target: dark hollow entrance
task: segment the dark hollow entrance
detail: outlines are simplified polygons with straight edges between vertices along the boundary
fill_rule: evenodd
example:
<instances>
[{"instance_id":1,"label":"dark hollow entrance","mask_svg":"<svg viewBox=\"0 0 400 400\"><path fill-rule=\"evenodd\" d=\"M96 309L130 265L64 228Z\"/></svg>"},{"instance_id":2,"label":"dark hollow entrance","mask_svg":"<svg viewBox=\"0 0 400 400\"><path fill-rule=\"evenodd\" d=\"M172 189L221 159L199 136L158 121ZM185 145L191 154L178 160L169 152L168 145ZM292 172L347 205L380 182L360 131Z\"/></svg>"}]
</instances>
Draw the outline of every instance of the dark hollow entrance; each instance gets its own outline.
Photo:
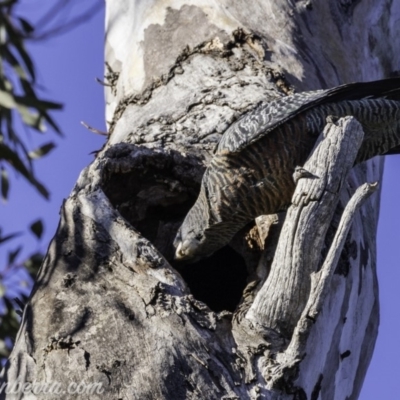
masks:
<instances>
[{"instance_id":1,"label":"dark hollow entrance","mask_svg":"<svg viewBox=\"0 0 400 400\"><path fill-rule=\"evenodd\" d=\"M118 144L107 150L108 166L104 171L102 188L115 208L138 232L151 242L182 275L195 298L205 303L214 311L234 311L239 303L246 284L247 272L244 259L228 245L210 257L195 263L183 266L173 261L174 253L173 240L179 227L198 196L201 178L204 171L204 166L200 158L183 156L176 151L160 152L136 145Z\"/></svg>"},{"instance_id":2,"label":"dark hollow entrance","mask_svg":"<svg viewBox=\"0 0 400 400\"><path fill-rule=\"evenodd\" d=\"M193 264L187 264L182 270L177 264L176 266L186 282L195 298L207 304L212 310L217 312L225 310L234 311L239 303L244 289L246 285L247 272L245 262L243 258L229 246L225 246L210 257Z\"/></svg>"}]
</instances>

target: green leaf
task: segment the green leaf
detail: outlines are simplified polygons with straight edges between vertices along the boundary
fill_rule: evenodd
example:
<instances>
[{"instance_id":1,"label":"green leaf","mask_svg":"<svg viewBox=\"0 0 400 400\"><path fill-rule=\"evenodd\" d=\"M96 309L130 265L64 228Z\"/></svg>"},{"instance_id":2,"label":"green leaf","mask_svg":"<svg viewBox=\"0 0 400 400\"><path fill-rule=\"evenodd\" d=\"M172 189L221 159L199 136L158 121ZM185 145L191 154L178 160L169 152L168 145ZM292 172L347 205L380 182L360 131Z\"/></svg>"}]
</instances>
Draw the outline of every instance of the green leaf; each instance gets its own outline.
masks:
<instances>
[{"instance_id":1,"label":"green leaf","mask_svg":"<svg viewBox=\"0 0 400 400\"><path fill-rule=\"evenodd\" d=\"M7 46L0 46L0 53L2 57L4 57L13 68L16 73L23 81L27 82L27 75L25 71L17 59Z\"/></svg>"},{"instance_id":2,"label":"green leaf","mask_svg":"<svg viewBox=\"0 0 400 400\"><path fill-rule=\"evenodd\" d=\"M25 106L16 103L16 107L21 116L24 123L29 126L43 133L46 129L45 125L43 123L42 115L38 113L34 113L30 112L28 108Z\"/></svg>"},{"instance_id":3,"label":"green leaf","mask_svg":"<svg viewBox=\"0 0 400 400\"><path fill-rule=\"evenodd\" d=\"M39 239L42 237L43 231L44 230L42 221L39 219L30 225L30 229L35 236Z\"/></svg>"},{"instance_id":4,"label":"green leaf","mask_svg":"<svg viewBox=\"0 0 400 400\"><path fill-rule=\"evenodd\" d=\"M4 202L8 201L9 183L8 173L6 169L2 167L1 170L0 174L1 182L1 195Z\"/></svg>"},{"instance_id":5,"label":"green leaf","mask_svg":"<svg viewBox=\"0 0 400 400\"><path fill-rule=\"evenodd\" d=\"M6 290L3 284L1 282L0 285L0 298L3 298L6 292Z\"/></svg>"},{"instance_id":6,"label":"green leaf","mask_svg":"<svg viewBox=\"0 0 400 400\"><path fill-rule=\"evenodd\" d=\"M13 264L16 259L21 251L22 250L22 246L19 246L13 251L8 252L8 264Z\"/></svg>"},{"instance_id":7,"label":"green leaf","mask_svg":"<svg viewBox=\"0 0 400 400\"><path fill-rule=\"evenodd\" d=\"M18 18L25 33L29 34L33 32L34 32L34 28L26 19L19 17Z\"/></svg>"},{"instance_id":8,"label":"green leaf","mask_svg":"<svg viewBox=\"0 0 400 400\"><path fill-rule=\"evenodd\" d=\"M0 2L0 5L3 7L8 7L13 5L19 0L4 0Z\"/></svg>"},{"instance_id":9,"label":"green leaf","mask_svg":"<svg viewBox=\"0 0 400 400\"><path fill-rule=\"evenodd\" d=\"M11 93L1 90L0 91L0 106L2 106L9 109L13 109L17 107L14 97Z\"/></svg>"},{"instance_id":10,"label":"green leaf","mask_svg":"<svg viewBox=\"0 0 400 400\"><path fill-rule=\"evenodd\" d=\"M54 130L57 133L61 136L64 136L61 130L55 122L48 114L49 113L43 113L43 117L47 122Z\"/></svg>"},{"instance_id":11,"label":"green leaf","mask_svg":"<svg viewBox=\"0 0 400 400\"><path fill-rule=\"evenodd\" d=\"M5 45L7 40L6 41L7 37L6 29L5 27L2 20L0 20L0 45Z\"/></svg>"},{"instance_id":12,"label":"green leaf","mask_svg":"<svg viewBox=\"0 0 400 400\"><path fill-rule=\"evenodd\" d=\"M36 159L40 158L44 156L54 149L56 146L52 141L41 146L33 151L29 152L29 157L32 159Z\"/></svg>"},{"instance_id":13,"label":"green leaf","mask_svg":"<svg viewBox=\"0 0 400 400\"><path fill-rule=\"evenodd\" d=\"M63 108L63 105L60 103L53 102L39 99L34 96L30 95L26 95L24 96L15 96L15 101L19 104L34 108L40 111L44 111L53 109L54 110L59 110Z\"/></svg>"},{"instance_id":14,"label":"green leaf","mask_svg":"<svg viewBox=\"0 0 400 400\"><path fill-rule=\"evenodd\" d=\"M16 153L3 143L0 143L0 158L8 162L13 168L27 179L47 200L49 197L49 193L45 187L39 182L36 179L20 159L17 153Z\"/></svg>"},{"instance_id":15,"label":"green leaf","mask_svg":"<svg viewBox=\"0 0 400 400\"><path fill-rule=\"evenodd\" d=\"M27 69L31 76L34 82L36 78L35 73L34 66L32 61L25 49L23 44L22 41L16 40L18 41L13 42L13 43L18 51Z\"/></svg>"},{"instance_id":16,"label":"green leaf","mask_svg":"<svg viewBox=\"0 0 400 400\"><path fill-rule=\"evenodd\" d=\"M8 111L5 116L7 133L10 140L13 144L15 149L22 151L23 155L28 163L27 167L31 172L32 168L32 161L29 157L29 152L24 143L14 130L12 124L11 113Z\"/></svg>"},{"instance_id":17,"label":"green leaf","mask_svg":"<svg viewBox=\"0 0 400 400\"><path fill-rule=\"evenodd\" d=\"M0 339L0 357L5 358L7 358L10 354L10 352L6 345L5 341Z\"/></svg>"},{"instance_id":18,"label":"green leaf","mask_svg":"<svg viewBox=\"0 0 400 400\"><path fill-rule=\"evenodd\" d=\"M20 159L18 155L5 144L4 143L0 143L0 159L2 159L6 161L12 166L20 173L27 178L30 179L30 173L26 168L22 161Z\"/></svg>"},{"instance_id":19,"label":"green leaf","mask_svg":"<svg viewBox=\"0 0 400 400\"><path fill-rule=\"evenodd\" d=\"M45 126L43 123L43 118L41 114L36 112L31 112L28 107L25 103L30 103L35 104L41 107L37 108L40 112L41 108L51 107L56 107L61 106L56 103L46 102L42 102L38 100L28 100L28 96L23 97L19 96L13 96L13 94L3 90L0 90L0 106L9 109L17 109L20 114L22 119L25 124L34 128L41 132L45 132ZM30 106L33 108L36 108L34 106Z\"/></svg>"},{"instance_id":20,"label":"green leaf","mask_svg":"<svg viewBox=\"0 0 400 400\"><path fill-rule=\"evenodd\" d=\"M33 108L39 111L54 110L59 110L63 108L63 104L45 100L41 100L32 95L19 96L15 96L11 93L0 89L0 105L6 108L10 109L14 109L19 105L24 108L28 107Z\"/></svg>"},{"instance_id":21,"label":"green leaf","mask_svg":"<svg viewBox=\"0 0 400 400\"><path fill-rule=\"evenodd\" d=\"M16 233L11 234L1 237L0 235L0 244L12 239L20 235L21 234L20 232L16 232Z\"/></svg>"},{"instance_id":22,"label":"green leaf","mask_svg":"<svg viewBox=\"0 0 400 400\"><path fill-rule=\"evenodd\" d=\"M34 253L30 258L26 260L23 264L32 278L33 279L35 279L38 272L42 263L44 258L44 254L37 252L39 253Z\"/></svg>"},{"instance_id":23,"label":"green leaf","mask_svg":"<svg viewBox=\"0 0 400 400\"><path fill-rule=\"evenodd\" d=\"M16 31L10 22L4 17L3 21L6 31L8 35L8 40L15 48L22 60L31 77L35 82L35 72L33 63L29 55L26 51L20 34Z\"/></svg>"}]
</instances>

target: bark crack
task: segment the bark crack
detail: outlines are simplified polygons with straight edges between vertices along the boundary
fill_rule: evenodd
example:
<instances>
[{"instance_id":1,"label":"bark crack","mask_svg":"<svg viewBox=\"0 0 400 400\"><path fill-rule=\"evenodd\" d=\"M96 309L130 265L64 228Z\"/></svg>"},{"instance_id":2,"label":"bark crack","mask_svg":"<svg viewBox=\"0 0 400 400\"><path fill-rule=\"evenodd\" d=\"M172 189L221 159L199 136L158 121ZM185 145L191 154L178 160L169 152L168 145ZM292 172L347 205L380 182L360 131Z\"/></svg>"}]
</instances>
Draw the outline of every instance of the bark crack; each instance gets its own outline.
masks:
<instances>
[{"instance_id":1,"label":"bark crack","mask_svg":"<svg viewBox=\"0 0 400 400\"><path fill-rule=\"evenodd\" d=\"M167 85L175 76L184 73L184 64L192 57L198 54L210 54L214 57L228 58L232 57L232 60L229 59L228 64L234 72L244 69L246 65L261 71L272 79L275 83L277 88L284 94L289 94L293 92L293 88L286 80L282 72L264 66L258 59L264 60L264 45L259 37L253 33L247 33L243 29L239 28L232 33L232 39L225 44L216 39L204 42L196 46L192 49L185 47L177 58L174 64L170 67L169 72L157 78L139 94L134 94L120 100L114 112L113 118L109 126L109 133L111 135L117 122L129 104L143 105L149 102L157 88ZM237 60L234 53L235 48L247 50L247 55ZM199 103L197 101L193 106ZM255 54L251 52L255 50ZM192 104L187 107L192 107Z\"/></svg>"}]
</instances>

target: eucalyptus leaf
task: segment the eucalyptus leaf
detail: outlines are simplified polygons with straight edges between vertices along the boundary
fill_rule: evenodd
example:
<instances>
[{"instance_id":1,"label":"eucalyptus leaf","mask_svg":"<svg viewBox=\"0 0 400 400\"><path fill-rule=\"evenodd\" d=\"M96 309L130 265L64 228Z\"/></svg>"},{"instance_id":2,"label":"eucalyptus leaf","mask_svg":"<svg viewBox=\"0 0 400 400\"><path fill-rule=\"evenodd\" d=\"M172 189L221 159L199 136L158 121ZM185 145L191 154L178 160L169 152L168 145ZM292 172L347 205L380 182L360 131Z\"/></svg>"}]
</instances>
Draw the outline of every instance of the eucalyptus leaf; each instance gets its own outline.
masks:
<instances>
[{"instance_id":1,"label":"eucalyptus leaf","mask_svg":"<svg viewBox=\"0 0 400 400\"><path fill-rule=\"evenodd\" d=\"M3 201L7 201L8 200L9 184L8 172L7 171L3 166L1 169L0 175L1 183L1 194Z\"/></svg>"},{"instance_id":2,"label":"eucalyptus leaf","mask_svg":"<svg viewBox=\"0 0 400 400\"><path fill-rule=\"evenodd\" d=\"M11 265L13 264L20 253L22 249L22 246L18 246L14 251L9 251L8 254L8 264Z\"/></svg>"},{"instance_id":3,"label":"eucalyptus leaf","mask_svg":"<svg viewBox=\"0 0 400 400\"><path fill-rule=\"evenodd\" d=\"M19 17L18 18L25 33L29 34L33 32L34 32L35 29L34 28L26 19Z\"/></svg>"},{"instance_id":4,"label":"eucalyptus leaf","mask_svg":"<svg viewBox=\"0 0 400 400\"><path fill-rule=\"evenodd\" d=\"M31 182L39 192L41 195L47 199L49 199L50 195L50 194L44 185L39 182L36 180L35 180Z\"/></svg>"},{"instance_id":5,"label":"eucalyptus leaf","mask_svg":"<svg viewBox=\"0 0 400 400\"><path fill-rule=\"evenodd\" d=\"M42 183L38 181L33 170L33 160L44 156L53 150L55 146L54 142L48 141L32 151L28 150L29 143L21 130L22 124L39 132L44 132L48 126L61 135L61 130L49 114L53 110L61 110L62 104L39 97L36 81L35 67L31 57L25 46L25 40L30 38L35 28L28 20L14 14L21 8L12 6L19 4L20 0L0 0L0 153L0 196L5 200L9 198L10 180L10 169L18 175L22 175L44 198L49 198L49 193ZM12 339L16 335L20 321L14 305L7 296L3 283L4 276L0 274L0 297L3 305L0 317L0 358L4 362L4 357L8 357L13 346ZM34 279L41 264L44 256L39 252L32 255L22 264L30 275ZM19 258L22 251L22 246L7 251L9 267L20 266ZM43 223L39 219L30 224L30 231L39 239L43 237ZM14 233L3 235L0 227L0 245L9 246L9 242L21 233ZM7 273L15 273L15 268L6 268ZM18 295L24 297L23 293Z\"/></svg>"},{"instance_id":6,"label":"eucalyptus leaf","mask_svg":"<svg viewBox=\"0 0 400 400\"><path fill-rule=\"evenodd\" d=\"M36 78L35 73L34 66L32 61L25 49L22 42L21 41L17 41L13 43L17 49L20 55L23 60L26 67L31 76L34 82Z\"/></svg>"},{"instance_id":7,"label":"eucalyptus leaf","mask_svg":"<svg viewBox=\"0 0 400 400\"><path fill-rule=\"evenodd\" d=\"M17 105L13 95L10 93L6 91L2 90L0 90L0 106L10 109L13 109L17 107Z\"/></svg>"},{"instance_id":8,"label":"eucalyptus leaf","mask_svg":"<svg viewBox=\"0 0 400 400\"><path fill-rule=\"evenodd\" d=\"M33 63L28 53L26 52L21 35L17 32L10 22L4 17L3 21L9 41L15 48L22 60L33 81L35 81L35 72Z\"/></svg>"},{"instance_id":9,"label":"eucalyptus leaf","mask_svg":"<svg viewBox=\"0 0 400 400\"><path fill-rule=\"evenodd\" d=\"M37 252L39 253L32 254L30 258L26 260L23 264L32 278L34 280L36 276L44 258L44 254Z\"/></svg>"},{"instance_id":10,"label":"eucalyptus leaf","mask_svg":"<svg viewBox=\"0 0 400 400\"><path fill-rule=\"evenodd\" d=\"M61 130L55 122L49 115L49 114L44 112L43 115L43 117L47 122L54 130L55 132L61 136L64 136Z\"/></svg>"},{"instance_id":11,"label":"eucalyptus leaf","mask_svg":"<svg viewBox=\"0 0 400 400\"><path fill-rule=\"evenodd\" d=\"M38 110L44 111L52 109L56 109L58 110L63 108L63 104L44 100L41 100L33 96L27 95L25 96L15 96L15 101L19 104L34 108Z\"/></svg>"},{"instance_id":12,"label":"eucalyptus leaf","mask_svg":"<svg viewBox=\"0 0 400 400\"><path fill-rule=\"evenodd\" d=\"M21 235L20 231L15 233L11 234L1 237L0 235L0 244L12 239L16 237Z\"/></svg>"},{"instance_id":13,"label":"eucalyptus leaf","mask_svg":"<svg viewBox=\"0 0 400 400\"><path fill-rule=\"evenodd\" d=\"M10 352L8 349L4 340L0 339L0 357L1 357L5 358L9 356Z\"/></svg>"},{"instance_id":14,"label":"eucalyptus leaf","mask_svg":"<svg viewBox=\"0 0 400 400\"><path fill-rule=\"evenodd\" d=\"M15 170L21 174L30 181L32 179L32 175L31 173L24 164L17 153L10 148L10 147L3 143L0 143L0 159L7 161Z\"/></svg>"},{"instance_id":15,"label":"eucalyptus leaf","mask_svg":"<svg viewBox=\"0 0 400 400\"><path fill-rule=\"evenodd\" d=\"M30 229L35 236L39 239L42 237L43 231L44 230L43 223L41 219L39 219L30 225Z\"/></svg>"},{"instance_id":16,"label":"eucalyptus leaf","mask_svg":"<svg viewBox=\"0 0 400 400\"><path fill-rule=\"evenodd\" d=\"M49 197L49 193L45 187L39 182L37 180L33 175L27 168L21 160L16 152L15 152L6 145L4 143L0 143L0 160L2 159L8 162L13 168L27 179L47 200Z\"/></svg>"},{"instance_id":17,"label":"eucalyptus leaf","mask_svg":"<svg viewBox=\"0 0 400 400\"><path fill-rule=\"evenodd\" d=\"M35 112L35 113L31 112L28 107L18 104L17 103L16 107L20 114L24 123L29 126L43 133L46 129L45 125L43 123L43 119L41 114Z\"/></svg>"},{"instance_id":18,"label":"eucalyptus leaf","mask_svg":"<svg viewBox=\"0 0 400 400\"><path fill-rule=\"evenodd\" d=\"M49 142L32 151L29 153L29 157L32 159L36 159L40 158L44 156L54 149L56 146L53 142Z\"/></svg>"},{"instance_id":19,"label":"eucalyptus leaf","mask_svg":"<svg viewBox=\"0 0 400 400\"><path fill-rule=\"evenodd\" d=\"M10 64L13 68L16 73L21 79L26 80L27 80L27 75L24 69L20 64L18 60L7 46L1 46L0 49L0 53Z\"/></svg>"}]
</instances>

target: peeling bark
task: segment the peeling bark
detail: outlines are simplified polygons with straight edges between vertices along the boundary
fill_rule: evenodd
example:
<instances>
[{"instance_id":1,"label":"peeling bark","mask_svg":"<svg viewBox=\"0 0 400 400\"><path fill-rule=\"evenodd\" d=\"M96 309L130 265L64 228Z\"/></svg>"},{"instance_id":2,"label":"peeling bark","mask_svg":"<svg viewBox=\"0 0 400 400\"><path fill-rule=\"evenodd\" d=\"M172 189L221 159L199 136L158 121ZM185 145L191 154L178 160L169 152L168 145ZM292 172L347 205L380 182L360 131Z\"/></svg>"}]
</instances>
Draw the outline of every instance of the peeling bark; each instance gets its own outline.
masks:
<instances>
[{"instance_id":1,"label":"peeling bark","mask_svg":"<svg viewBox=\"0 0 400 400\"><path fill-rule=\"evenodd\" d=\"M351 118L328 124L307 163L295 171L297 186L292 205L286 215L260 216L254 224L241 231L220 254L178 271L173 259L172 241L180 223L198 195L201 177L214 149L227 127L244 113L265 101L299 90L323 88L346 82L379 79L399 69L400 5L390 0L345 2L329 1L298 1L122 0L107 2L106 41L107 79L111 86L106 89L106 117L109 124L109 139L92 164L83 170L72 193L62 206L60 223L25 310L15 347L2 375L3 382L61 382L65 389L69 382L101 383L104 393L91 395L49 394L45 398L188 399L294 399L329 400L357 399L374 347L379 319L375 240L380 195L376 194L364 202L374 187L360 185L380 180L384 162L379 157L350 170L363 133L358 122ZM43 398L41 394L2 393L0 399Z\"/></svg>"}]
</instances>

